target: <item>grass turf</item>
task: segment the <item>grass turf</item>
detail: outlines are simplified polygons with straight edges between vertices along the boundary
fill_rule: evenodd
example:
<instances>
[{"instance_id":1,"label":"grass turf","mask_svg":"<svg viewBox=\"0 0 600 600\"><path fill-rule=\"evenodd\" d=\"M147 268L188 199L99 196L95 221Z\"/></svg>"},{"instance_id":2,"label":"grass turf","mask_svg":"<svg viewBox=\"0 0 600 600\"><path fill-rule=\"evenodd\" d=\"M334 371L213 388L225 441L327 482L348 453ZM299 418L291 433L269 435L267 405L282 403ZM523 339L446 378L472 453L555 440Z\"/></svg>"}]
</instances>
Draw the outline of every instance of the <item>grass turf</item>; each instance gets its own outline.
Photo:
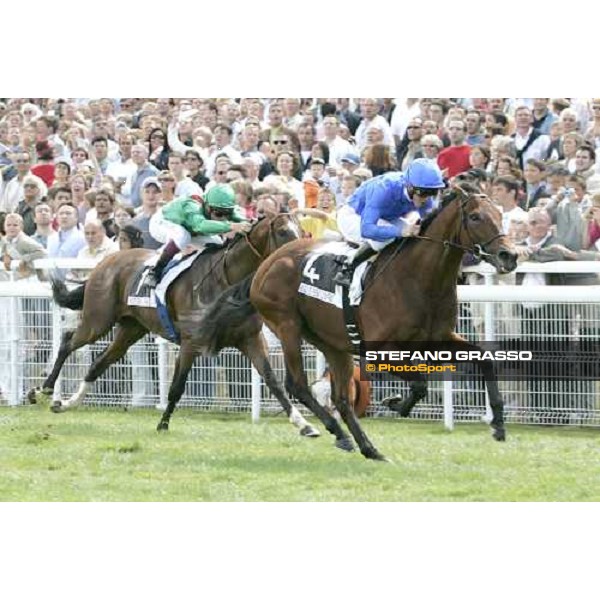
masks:
<instances>
[{"instance_id":1,"label":"grass turf","mask_svg":"<svg viewBox=\"0 0 600 600\"><path fill-rule=\"evenodd\" d=\"M181 410L174 415L169 433L156 433L155 428L160 414L154 411L121 412L89 409L58 415L39 408L0 409L0 500L8 501L600 501L600 474L596 464L600 432L593 430L509 426L507 443L494 443L485 425L463 425L448 434L441 424L379 419L362 421L371 440L394 464L366 461L358 452L347 454L333 447L333 438L320 427L323 436L317 439L303 439L283 417L266 418L254 426L247 415L222 415Z\"/></svg>"}]
</instances>

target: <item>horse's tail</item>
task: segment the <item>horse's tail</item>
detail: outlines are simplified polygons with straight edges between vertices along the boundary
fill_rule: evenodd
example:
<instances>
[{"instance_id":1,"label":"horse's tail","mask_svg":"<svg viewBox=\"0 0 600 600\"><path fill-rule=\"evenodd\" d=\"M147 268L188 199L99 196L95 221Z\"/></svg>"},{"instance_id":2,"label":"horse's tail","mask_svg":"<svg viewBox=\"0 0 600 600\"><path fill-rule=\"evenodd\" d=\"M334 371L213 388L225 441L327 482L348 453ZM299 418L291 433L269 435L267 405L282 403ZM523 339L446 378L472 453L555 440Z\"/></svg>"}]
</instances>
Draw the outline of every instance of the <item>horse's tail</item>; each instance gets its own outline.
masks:
<instances>
[{"instance_id":1,"label":"horse's tail","mask_svg":"<svg viewBox=\"0 0 600 600\"><path fill-rule=\"evenodd\" d=\"M73 310L81 310L83 307L85 290L86 284L79 286L71 291L68 290L66 285L60 280L52 277L51 282L54 301L61 307Z\"/></svg>"},{"instance_id":2,"label":"horse's tail","mask_svg":"<svg viewBox=\"0 0 600 600\"><path fill-rule=\"evenodd\" d=\"M257 313L249 298L251 285L254 277L254 272L240 282L229 288L218 297L202 311L200 323L196 323L195 329L198 333L194 335L194 345L208 354L215 355L223 348L231 345L238 330L247 325L252 317L257 317Z\"/></svg>"}]
</instances>

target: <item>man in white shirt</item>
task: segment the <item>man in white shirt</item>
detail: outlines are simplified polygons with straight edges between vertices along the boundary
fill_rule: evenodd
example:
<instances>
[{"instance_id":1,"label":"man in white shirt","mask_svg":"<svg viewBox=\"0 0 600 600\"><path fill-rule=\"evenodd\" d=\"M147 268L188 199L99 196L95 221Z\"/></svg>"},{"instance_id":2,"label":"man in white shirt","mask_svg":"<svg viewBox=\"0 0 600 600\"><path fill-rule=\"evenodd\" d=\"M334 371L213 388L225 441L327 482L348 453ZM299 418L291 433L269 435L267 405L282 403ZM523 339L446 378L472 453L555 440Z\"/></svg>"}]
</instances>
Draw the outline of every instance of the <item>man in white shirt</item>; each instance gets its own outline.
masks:
<instances>
[{"instance_id":1,"label":"man in white shirt","mask_svg":"<svg viewBox=\"0 0 600 600\"><path fill-rule=\"evenodd\" d=\"M337 116L333 115L328 115L322 120L324 136L323 141L328 145L330 153L329 160L329 165L336 168L341 167L341 159L347 154L351 153L355 150L353 145L339 136L339 120Z\"/></svg>"},{"instance_id":2,"label":"man in white shirt","mask_svg":"<svg viewBox=\"0 0 600 600\"><path fill-rule=\"evenodd\" d=\"M504 234L508 235L509 231L510 221L516 218L521 218L526 219L527 214L523 209L518 206L517 200L517 196L519 188L519 183L513 176L506 176L504 177L498 177L494 180L492 188L492 198L502 209L503 213L502 222Z\"/></svg>"},{"instance_id":3,"label":"man in white shirt","mask_svg":"<svg viewBox=\"0 0 600 600\"><path fill-rule=\"evenodd\" d=\"M522 170L527 161L532 158L539 160L544 160L551 142L550 137L541 133L533 128L533 115L531 109L526 106L520 106L515 113L516 132L511 136L514 139L517 152L517 156Z\"/></svg>"},{"instance_id":4,"label":"man in white shirt","mask_svg":"<svg viewBox=\"0 0 600 600\"><path fill-rule=\"evenodd\" d=\"M368 144L367 137L367 132L370 126L375 125L379 126L383 132L384 143L390 146L391 150L395 153L395 145L390 126L384 117L379 114L379 104L376 98L366 98L361 101L361 114L363 118L355 133L355 138L358 150L362 152Z\"/></svg>"}]
</instances>

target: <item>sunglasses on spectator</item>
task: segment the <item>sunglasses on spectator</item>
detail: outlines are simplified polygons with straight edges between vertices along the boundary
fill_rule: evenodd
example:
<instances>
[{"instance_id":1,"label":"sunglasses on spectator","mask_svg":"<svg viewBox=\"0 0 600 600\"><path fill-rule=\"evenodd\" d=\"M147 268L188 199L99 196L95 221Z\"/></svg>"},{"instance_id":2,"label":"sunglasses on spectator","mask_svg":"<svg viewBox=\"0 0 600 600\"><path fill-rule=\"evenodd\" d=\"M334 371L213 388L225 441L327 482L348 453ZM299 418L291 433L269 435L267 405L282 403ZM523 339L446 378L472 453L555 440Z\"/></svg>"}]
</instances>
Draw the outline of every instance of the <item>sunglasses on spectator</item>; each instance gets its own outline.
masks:
<instances>
[{"instance_id":1,"label":"sunglasses on spectator","mask_svg":"<svg viewBox=\"0 0 600 600\"><path fill-rule=\"evenodd\" d=\"M408 126L407 129L420 129L423 127L419 125L410 125L412 126Z\"/></svg>"},{"instance_id":2,"label":"sunglasses on spectator","mask_svg":"<svg viewBox=\"0 0 600 600\"><path fill-rule=\"evenodd\" d=\"M283 145L288 143L288 140L275 140L272 142L276 145Z\"/></svg>"},{"instance_id":3,"label":"sunglasses on spectator","mask_svg":"<svg viewBox=\"0 0 600 600\"><path fill-rule=\"evenodd\" d=\"M159 178L159 182L170 182L174 183L175 181L174 179L168 178Z\"/></svg>"},{"instance_id":4,"label":"sunglasses on spectator","mask_svg":"<svg viewBox=\"0 0 600 600\"><path fill-rule=\"evenodd\" d=\"M23 185L25 186L23 187L28 188L38 188L37 184L29 183L27 183Z\"/></svg>"},{"instance_id":5,"label":"sunglasses on spectator","mask_svg":"<svg viewBox=\"0 0 600 600\"><path fill-rule=\"evenodd\" d=\"M160 139L164 140L165 138L165 136L160 134L156 134L151 136L151 139Z\"/></svg>"}]
</instances>

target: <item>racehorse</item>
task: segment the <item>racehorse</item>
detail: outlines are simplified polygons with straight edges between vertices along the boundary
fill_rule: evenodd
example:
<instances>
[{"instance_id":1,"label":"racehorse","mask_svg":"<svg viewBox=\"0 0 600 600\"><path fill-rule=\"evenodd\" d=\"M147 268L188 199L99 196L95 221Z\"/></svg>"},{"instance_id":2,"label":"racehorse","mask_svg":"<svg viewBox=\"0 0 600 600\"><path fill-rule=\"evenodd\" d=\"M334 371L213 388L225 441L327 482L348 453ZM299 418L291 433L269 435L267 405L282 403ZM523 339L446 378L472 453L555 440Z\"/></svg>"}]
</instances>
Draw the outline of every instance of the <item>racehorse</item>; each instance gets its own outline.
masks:
<instances>
[{"instance_id":1,"label":"racehorse","mask_svg":"<svg viewBox=\"0 0 600 600\"><path fill-rule=\"evenodd\" d=\"M362 301L355 312L357 325L364 341L451 341L463 344L469 350L475 348L455 333L458 307L456 285L460 266L465 251L479 255L502 273L513 271L517 264L513 245L502 232L501 213L490 199L468 182L445 192L440 207L423 220L418 237L395 240L379 254L366 276ZM332 373L332 399L363 455L368 459L385 460L366 435L349 405L347 384L353 369L352 348L341 309L314 298L298 294L303 264L307 255L324 243L299 240L276 251L259 268L253 279L248 299L281 342L287 367L286 390L312 410L336 438L336 446L349 451L354 449L353 442L337 421L317 403L310 391L302 360L301 343L303 338L319 349L325 356ZM503 405L492 364L480 363L487 384L493 416L491 423L494 439L505 440ZM410 384L410 396L402 401L399 411L404 417L427 392L426 380L422 377ZM231 309L221 305L221 317L212 326L217 327L231 317Z\"/></svg>"},{"instance_id":2,"label":"racehorse","mask_svg":"<svg viewBox=\"0 0 600 600\"><path fill-rule=\"evenodd\" d=\"M41 390L42 395L51 395L56 381L66 359L72 352L101 338L116 324L114 339L107 348L92 364L77 392L66 402L57 399L51 407L54 412L62 412L80 404L92 384L115 362L122 358L129 347L150 331L168 338L155 308L128 306L127 300L135 280L135 276L152 253L147 250L135 249L117 253L108 257L95 267L86 283L70 292L62 282L53 280L53 293L55 301L62 307L83 311L80 324L75 331L64 332L55 363ZM168 395L168 405L158 424L157 430L168 430L171 416L184 390L188 375L196 355L204 351L197 339L199 316L204 308L225 290L254 272L262 261L277 248L300 237L300 229L295 217L287 214L260 218L247 234L239 234L222 247L207 248L190 269L181 275L171 286L167 294L167 305L180 341L180 346L173 378ZM310 425L290 402L270 367L260 318L255 315L241 322L225 325L219 330L218 342L212 341L214 354L224 347L238 348L253 364L301 434L311 437L319 435L318 431ZM29 399L34 403L37 390L29 392Z\"/></svg>"}]
</instances>

